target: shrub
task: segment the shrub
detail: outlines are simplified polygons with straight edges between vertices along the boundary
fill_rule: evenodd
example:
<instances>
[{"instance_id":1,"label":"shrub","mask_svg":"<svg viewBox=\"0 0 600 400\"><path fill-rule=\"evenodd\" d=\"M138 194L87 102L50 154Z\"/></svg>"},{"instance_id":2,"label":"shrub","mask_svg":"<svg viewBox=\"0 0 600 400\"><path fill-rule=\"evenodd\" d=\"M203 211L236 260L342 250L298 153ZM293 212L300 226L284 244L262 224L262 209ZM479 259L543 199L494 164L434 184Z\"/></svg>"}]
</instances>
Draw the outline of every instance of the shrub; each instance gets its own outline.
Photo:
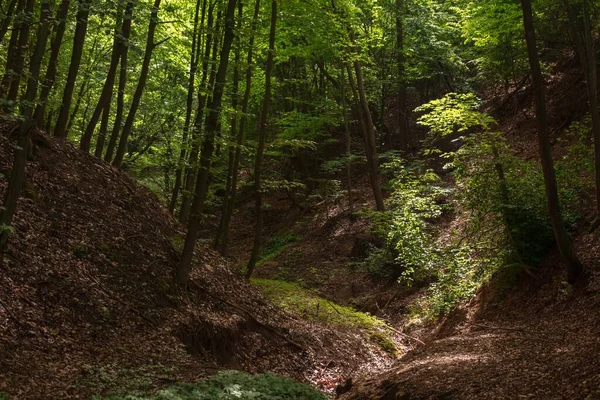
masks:
<instances>
[{"instance_id":1,"label":"shrub","mask_svg":"<svg viewBox=\"0 0 600 400\"><path fill-rule=\"evenodd\" d=\"M178 384L164 389L153 395L113 395L106 398L112 400L235 400L239 399L250 400L326 400L326 396L310 386L297 382L290 378L268 373L254 376L238 371L225 371L217 374L206 381L192 384Z\"/></svg>"}]
</instances>

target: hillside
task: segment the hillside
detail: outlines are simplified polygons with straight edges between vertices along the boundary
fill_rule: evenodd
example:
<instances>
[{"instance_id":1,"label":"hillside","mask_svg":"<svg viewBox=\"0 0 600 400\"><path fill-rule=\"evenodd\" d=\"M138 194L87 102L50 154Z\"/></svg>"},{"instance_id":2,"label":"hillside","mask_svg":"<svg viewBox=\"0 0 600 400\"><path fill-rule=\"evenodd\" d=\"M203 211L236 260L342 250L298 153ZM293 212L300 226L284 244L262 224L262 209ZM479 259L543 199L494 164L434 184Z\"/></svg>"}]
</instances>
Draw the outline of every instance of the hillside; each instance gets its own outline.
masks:
<instances>
[{"instance_id":1,"label":"hillside","mask_svg":"<svg viewBox=\"0 0 600 400\"><path fill-rule=\"evenodd\" d=\"M192 279L184 292L173 283L173 271L181 246L181 230L152 193L109 165L68 145L55 141L40 134L35 136L36 150L28 167L26 183L16 216L15 229L0 274L0 354L0 390L19 398L85 398L92 394L140 389L149 390L174 382L192 382L213 374L220 369L239 369L254 373L269 371L290 375L300 380L317 382L323 374L334 381L351 371L385 362L386 356L359 334L297 319L280 310L231 270L227 262L205 246L198 246ZM10 146L3 135L0 144L0 168L4 175L10 173ZM5 190L6 180L2 179L1 191ZM330 360L338 360L333 369Z\"/></svg>"}]
</instances>

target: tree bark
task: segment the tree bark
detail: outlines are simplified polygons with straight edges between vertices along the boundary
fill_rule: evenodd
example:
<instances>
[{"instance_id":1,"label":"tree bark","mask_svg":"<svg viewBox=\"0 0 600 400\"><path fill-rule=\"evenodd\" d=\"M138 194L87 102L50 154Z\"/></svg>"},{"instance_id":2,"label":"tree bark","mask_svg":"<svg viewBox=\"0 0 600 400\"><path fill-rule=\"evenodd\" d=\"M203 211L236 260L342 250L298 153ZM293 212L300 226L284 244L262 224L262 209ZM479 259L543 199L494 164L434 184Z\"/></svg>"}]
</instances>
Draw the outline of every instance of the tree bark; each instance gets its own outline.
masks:
<instances>
[{"instance_id":1,"label":"tree bark","mask_svg":"<svg viewBox=\"0 0 600 400\"><path fill-rule=\"evenodd\" d=\"M404 25L403 20L404 4L404 0L396 0L396 58L398 70L398 80L399 84L398 93L398 108L399 112L398 119L399 126L398 139L398 145L401 151L407 151L409 146L409 128L407 106L407 95L405 73L404 37Z\"/></svg>"},{"instance_id":2,"label":"tree bark","mask_svg":"<svg viewBox=\"0 0 600 400\"><path fill-rule=\"evenodd\" d=\"M258 260L262 243L263 214L262 205L262 184L261 180L262 168L262 162L266 139L267 121L271 96L271 78L274 62L275 44L275 40L277 17L277 0L272 0L269 42L269 50L265 74L265 92L260 120L259 131L259 142L256 156L254 172L255 210L255 235L253 248L249 262L245 274L246 279L250 279Z\"/></svg>"},{"instance_id":3,"label":"tree bark","mask_svg":"<svg viewBox=\"0 0 600 400\"><path fill-rule=\"evenodd\" d=\"M254 67L253 62L253 57L254 43L260 9L261 0L256 0L253 19L252 33L249 39L249 43L247 59L245 89L241 109L241 116L239 128L237 132L236 144L233 161L231 176L230 194L228 200L223 225L223 233L221 243L221 253L224 257L227 255L229 243L229 228L237 195L237 183L239 167L241 156L241 150L244 140L245 131L247 122L247 118L248 106L251 92L253 72Z\"/></svg>"},{"instance_id":4,"label":"tree bark","mask_svg":"<svg viewBox=\"0 0 600 400\"><path fill-rule=\"evenodd\" d=\"M566 230L561 212L557 184L549 139L544 81L539 62L532 14L531 0L521 0L523 15L523 20L529 60L532 76L536 114L536 119L538 134L538 143L546 191L548 210L554 234L559 250L568 270L568 282L572 284L576 283L582 274L584 267L575 252L570 238Z\"/></svg>"},{"instance_id":5,"label":"tree bark","mask_svg":"<svg viewBox=\"0 0 600 400\"><path fill-rule=\"evenodd\" d=\"M20 0L17 6L17 12L13 21L13 29L10 39L5 70L2 81L0 96L4 97L7 102L4 106L5 111L9 112L12 108L17 99L25 55L24 54L29 35L30 13L27 8L28 6L24 0ZM26 36L21 35L26 31Z\"/></svg>"},{"instance_id":6,"label":"tree bark","mask_svg":"<svg viewBox=\"0 0 600 400\"><path fill-rule=\"evenodd\" d=\"M345 89L345 84L344 67L341 67L341 73L340 86L342 109L342 116L346 138L346 155L348 158L346 165L346 175L348 196L350 219L354 221L354 202L352 189L352 183L351 150L351 133L347 115L347 109Z\"/></svg>"},{"instance_id":7,"label":"tree bark","mask_svg":"<svg viewBox=\"0 0 600 400\"><path fill-rule=\"evenodd\" d=\"M129 51L129 40L131 32L131 22L129 22L126 29L123 30L122 49L120 60L119 82L117 96L117 107L115 113L115 119L106 153L103 159L107 162L111 162L113 158L114 153L121 130L124 111L124 99L127 80L128 55ZM133 17L133 8L136 3L132 1L131 12L123 17L132 21ZM127 11L130 8L126 8Z\"/></svg>"},{"instance_id":8,"label":"tree bark","mask_svg":"<svg viewBox=\"0 0 600 400\"><path fill-rule=\"evenodd\" d=\"M157 44L154 41L156 27L158 24L158 14L161 0L155 0L153 6L151 13L143 62L137 87L133 97L131 106L121 134L115 157L112 163L115 167L120 167L125 154L128 138L132 130L136 114L139 107L148 77L149 69L153 50Z\"/></svg>"},{"instance_id":9,"label":"tree bark","mask_svg":"<svg viewBox=\"0 0 600 400\"><path fill-rule=\"evenodd\" d=\"M66 27L66 22L70 5L70 0L63 0L61 3L57 12L56 19L58 22L54 34L54 38L51 45L51 51L44 81L35 111L34 116L37 126L44 126L45 121L44 120L45 116L46 104L55 82L58 69L58 60Z\"/></svg>"},{"instance_id":10,"label":"tree bark","mask_svg":"<svg viewBox=\"0 0 600 400\"><path fill-rule=\"evenodd\" d=\"M202 215L209 186L209 177L212 157L214 149L214 140L222 105L222 100L226 78L230 51L234 37L234 33L236 0L228 0L226 15L225 31L213 96L209 106L209 115L206 122L206 131L201 156L200 167L196 181L195 196L188 224L188 230L180 263L176 272L177 281L181 284L185 284L189 277L194 249L198 235Z\"/></svg>"},{"instance_id":11,"label":"tree bark","mask_svg":"<svg viewBox=\"0 0 600 400\"><path fill-rule=\"evenodd\" d=\"M78 6L77 21L69 70L66 82L58 118L55 127L54 134L56 137L64 139L67 135L67 126L74 89L81 61L85 39L87 31L91 0L78 0Z\"/></svg>"},{"instance_id":12,"label":"tree bark","mask_svg":"<svg viewBox=\"0 0 600 400\"><path fill-rule=\"evenodd\" d=\"M10 226L17 207L18 200L25 178L27 158L31 144L30 134L34 127L32 118L33 114L33 105L37 94L40 71L49 31L49 22L51 11L52 0L42 0L36 43L32 54L30 58L29 71L26 90L21 102L20 111L22 118L18 128L18 141L14 156L12 170L0 215L0 259L6 248L11 231ZM29 22L21 27L20 37L29 37ZM25 11L30 15L33 11L35 0L27 0Z\"/></svg>"},{"instance_id":13,"label":"tree bark","mask_svg":"<svg viewBox=\"0 0 600 400\"><path fill-rule=\"evenodd\" d=\"M228 166L225 191L223 196L219 226L215 238L214 249L219 250L221 245L225 227L225 222L228 205L231 192L232 178L235 154L235 146L234 142L237 142L238 119L237 114L239 99L240 62L241 44L239 34L236 39L233 76L232 83L231 105L233 112L231 117L230 126L231 129L228 148ZM243 8L243 4L242 0L238 0L238 14L237 31L240 32L242 28Z\"/></svg>"},{"instance_id":14,"label":"tree bark","mask_svg":"<svg viewBox=\"0 0 600 400\"><path fill-rule=\"evenodd\" d=\"M122 50L121 41L120 37L126 28L126 24L131 24L131 19L123 17L124 10L119 6L117 12L117 19L114 34L113 45L109 67L99 100L92 114L85 131L80 140L80 148L82 151L89 152L92 138L97 124L100 119L101 115L109 113L119 61ZM100 147L99 153L101 154L104 143L104 137L100 136L98 140ZM128 1L127 6L129 8L126 13L130 14L133 3ZM97 149L96 153L98 153L98 144Z\"/></svg>"},{"instance_id":15,"label":"tree bark","mask_svg":"<svg viewBox=\"0 0 600 400\"><path fill-rule=\"evenodd\" d=\"M212 4L209 10L208 21L209 33L206 39L205 55L203 59L202 71L202 75L198 97L197 110L192 130L191 148L188 157L188 164L185 172L184 187L179 215L179 221L185 223L188 221L191 210L193 198L194 180L196 178L198 169L198 156L200 153L202 126L209 91L214 85L214 79L216 79L216 74L215 69L217 60L220 12L218 13L216 22L213 31L213 13L215 4ZM209 79L209 65L211 65L210 75ZM212 61L211 58L211 46L212 48Z\"/></svg>"},{"instance_id":16,"label":"tree bark","mask_svg":"<svg viewBox=\"0 0 600 400\"><path fill-rule=\"evenodd\" d=\"M173 213L176 206L180 188L187 150L189 132L191 121L195 83L195 79L197 67L199 61L198 54L197 42L199 42L198 27L201 0L197 0L194 19L194 24L192 42L192 48L190 60L190 71L188 83L185 120L183 129L182 146L180 151L178 167L177 167L174 187L169 204L169 211ZM204 24L205 13L207 1L205 0L202 3L202 14L200 28L202 28Z\"/></svg>"}]
</instances>

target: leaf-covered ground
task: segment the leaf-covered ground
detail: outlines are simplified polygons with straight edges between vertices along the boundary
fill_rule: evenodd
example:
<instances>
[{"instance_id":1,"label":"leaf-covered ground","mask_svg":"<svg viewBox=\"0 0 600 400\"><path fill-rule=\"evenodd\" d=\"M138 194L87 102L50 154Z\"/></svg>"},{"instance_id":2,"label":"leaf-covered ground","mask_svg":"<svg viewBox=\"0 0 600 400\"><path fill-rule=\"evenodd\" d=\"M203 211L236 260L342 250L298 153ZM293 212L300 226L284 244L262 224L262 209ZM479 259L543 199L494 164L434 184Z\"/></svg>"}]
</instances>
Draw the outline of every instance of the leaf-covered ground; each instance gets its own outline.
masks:
<instances>
[{"instance_id":1,"label":"leaf-covered ground","mask_svg":"<svg viewBox=\"0 0 600 400\"><path fill-rule=\"evenodd\" d=\"M28 166L26 182L15 219L15 229L0 274L0 391L20 399L35 398L85 398L91 395L134 390L153 390L174 382L195 382L213 374L220 369L239 369L254 373L269 371L320 384L322 389L332 390L350 371L388 367L393 358L369 340L368 334L315 322L307 322L280 310L251 285L239 278L226 262L207 247L199 246L189 289L183 292L172 279L180 248L182 229L168 214L155 196L122 173L88 154L40 135L35 135L36 151ZM0 193L5 191L12 161L11 146L4 134L0 136Z\"/></svg>"}]
</instances>

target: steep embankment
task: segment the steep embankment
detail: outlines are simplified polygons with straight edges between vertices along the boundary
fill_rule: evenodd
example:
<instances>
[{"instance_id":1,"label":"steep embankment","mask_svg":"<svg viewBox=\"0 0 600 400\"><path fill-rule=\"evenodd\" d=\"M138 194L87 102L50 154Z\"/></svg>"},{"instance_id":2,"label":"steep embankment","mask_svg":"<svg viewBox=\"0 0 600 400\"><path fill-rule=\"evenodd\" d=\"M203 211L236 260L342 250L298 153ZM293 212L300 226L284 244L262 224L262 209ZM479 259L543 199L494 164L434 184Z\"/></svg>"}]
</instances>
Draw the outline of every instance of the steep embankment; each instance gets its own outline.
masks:
<instances>
[{"instance_id":1,"label":"steep embankment","mask_svg":"<svg viewBox=\"0 0 600 400\"><path fill-rule=\"evenodd\" d=\"M509 283L499 274L480 291L475 299L443 320L427 344L401 358L394 369L380 376L359 380L343 399L505 399L520 398L543 399L600 399L600 315L597 311L600 301L600 232L588 233L584 230L594 216L593 192L582 200L580 231L576 233L575 247L589 271L588 281L573 289L565 283L566 271L555 250L537 270L534 277L523 272ZM547 87L549 116L554 159L560 160L575 137L556 140L562 130L585 115L587 105L582 74L572 55L554 66ZM538 158L532 90L525 80L523 85L495 104L495 114L511 145L522 158L532 159Z\"/></svg>"},{"instance_id":2,"label":"steep embankment","mask_svg":"<svg viewBox=\"0 0 600 400\"><path fill-rule=\"evenodd\" d=\"M308 381L327 375L333 381L377 358L381 353L377 347L364 342L364 336L302 321L279 310L229 268L226 262L206 247L199 246L189 289L184 291L174 284L172 277L182 242L181 229L171 218L155 196L120 172L94 157L40 135L35 135L36 151L28 166L26 183L14 222L15 227L0 275L0 390L18 398L79 398L110 391L149 390L171 382L199 380L222 368L242 369L251 372L273 371ZM12 159L11 145L4 134L0 139L0 193L5 192Z\"/></svg>"}]
</instances>

